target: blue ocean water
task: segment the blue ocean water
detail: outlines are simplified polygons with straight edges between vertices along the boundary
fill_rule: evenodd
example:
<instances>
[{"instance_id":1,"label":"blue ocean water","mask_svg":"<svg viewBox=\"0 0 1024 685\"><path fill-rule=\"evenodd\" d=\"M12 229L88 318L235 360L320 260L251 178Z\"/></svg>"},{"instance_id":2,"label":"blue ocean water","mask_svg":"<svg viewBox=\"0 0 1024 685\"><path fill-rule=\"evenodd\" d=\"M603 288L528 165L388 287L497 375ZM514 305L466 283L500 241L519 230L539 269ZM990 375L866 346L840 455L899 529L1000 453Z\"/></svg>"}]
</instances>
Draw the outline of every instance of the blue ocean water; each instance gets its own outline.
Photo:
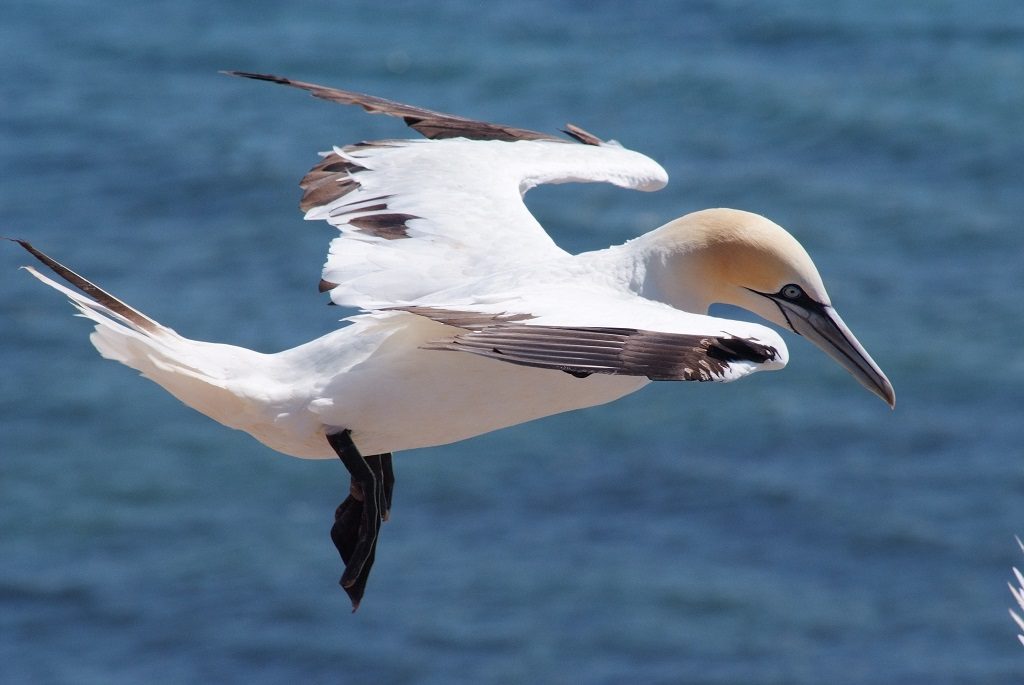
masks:
<instances>
[{"instance_id":1,"label":"blue ocean water","mask_svg":"<svg viewBox=\"0 0 1024 685\"><path fill-rule=\"evenodd\" d=\"M837 307L897 387L898 407L892 413L813 347L791 335L789 368L728 385L657 384L616 404L521 426L460 444L397 455L397 497L363 606L354 616L336 582L342 568L326 533L348 482L339 463L289 460L194 413L123 367L99 359L67 304L16 268L28 261L15 245L0 246L0 676L4 683L360 682L393 683L1017 683L1024 673L1024 657L1008 615L1010 566L1024 562L1013 537L1024 532L1024 354L1021 350L1024 280L1024 7L1018 0L599 2L217 2L183 0L132 4L13 0L0 15L0 234L27 238L183 335L273 351L331 331L339 315L314 293L331 227L300 221L296 183L321 150L334 144L403 134L400 124L272 86L228 79L218 69L269 71L539 130L555 130L568 120L656 157L673 178L668 189L647 196L604 187L563 186L532 191L529 205L561 244L577 251L620 242L698 207L729 206L761 212L792 230L814 256Z\"/></svg>"}]
</instances>

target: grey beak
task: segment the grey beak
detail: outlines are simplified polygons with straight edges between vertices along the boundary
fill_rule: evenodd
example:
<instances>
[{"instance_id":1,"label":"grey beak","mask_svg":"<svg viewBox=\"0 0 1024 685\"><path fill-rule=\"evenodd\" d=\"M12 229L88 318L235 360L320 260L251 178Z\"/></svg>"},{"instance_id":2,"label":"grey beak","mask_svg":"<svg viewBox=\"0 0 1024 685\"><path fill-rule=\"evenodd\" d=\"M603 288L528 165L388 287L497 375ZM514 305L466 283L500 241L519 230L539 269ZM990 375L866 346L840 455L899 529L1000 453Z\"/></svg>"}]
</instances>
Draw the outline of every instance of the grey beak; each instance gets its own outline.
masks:
<instances>
[{"instance_id":1,"label":"grey beak","mask_svg":"<svg viewBox=\"0 0 1024 685\"><path fill-rule=\"evenodd\" d=\"M891 407L895 407L895 392L890 382L833 308L816 302L811 304L791 302L781 298L772 298L780 307L796 332L809 340L840 364L866 388L881 398Z\"/></svg>"}]
</instances>

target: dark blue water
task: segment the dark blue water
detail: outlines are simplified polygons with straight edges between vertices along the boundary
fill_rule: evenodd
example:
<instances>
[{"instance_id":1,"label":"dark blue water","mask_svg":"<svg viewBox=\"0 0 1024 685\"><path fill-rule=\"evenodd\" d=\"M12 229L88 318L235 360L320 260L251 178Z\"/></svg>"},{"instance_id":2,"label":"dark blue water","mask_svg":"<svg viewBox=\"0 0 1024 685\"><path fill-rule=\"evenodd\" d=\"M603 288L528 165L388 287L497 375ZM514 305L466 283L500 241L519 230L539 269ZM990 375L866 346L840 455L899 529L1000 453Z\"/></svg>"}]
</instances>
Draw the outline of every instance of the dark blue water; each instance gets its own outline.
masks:
<instances>
[{"instance_id":1,"label":"dark blue water","mask_svg":"<svg viewBox=\"0 0 1024 685\"><path fill-rule=\"evenodd\" d=\"M1023 561L1012 536L1024 532L1024 355L1020 341L1024 320L1024 7L1018 0L874 2L522 2L491 9L476 2L208 2L98 3L13 0L0 13L0 233L29 239L182 334L272 351L330 331L339 314L314 293L331 228L300 221L295 183L323 148L360 139L399 135L398 123L321 103L290 90L218 76L218 68L271 71L541 130L573 122L653 155L670 171L672 185L654 196L596 187L543 188L531 193L531 207L565 247L582 250L621 241L694 209L725 205L761 212L792 230L814 256L839 310L895 384L899 405L892 413L813 347L792 335L790 368L724 386L659 384L614 405L554 418L455 445L397 456L397 498L362 609L354 616L336 582L342 568L326 533L348 480L338 463L289 460L192 412L123 367L99 359L63 300L15 268L28 260L14 245L0 247L0 678L11 683L356 682L395 683L1017 683L1024 672L1024 657L1007 613L1009 566Z\"/></svg>"}]
</instances>

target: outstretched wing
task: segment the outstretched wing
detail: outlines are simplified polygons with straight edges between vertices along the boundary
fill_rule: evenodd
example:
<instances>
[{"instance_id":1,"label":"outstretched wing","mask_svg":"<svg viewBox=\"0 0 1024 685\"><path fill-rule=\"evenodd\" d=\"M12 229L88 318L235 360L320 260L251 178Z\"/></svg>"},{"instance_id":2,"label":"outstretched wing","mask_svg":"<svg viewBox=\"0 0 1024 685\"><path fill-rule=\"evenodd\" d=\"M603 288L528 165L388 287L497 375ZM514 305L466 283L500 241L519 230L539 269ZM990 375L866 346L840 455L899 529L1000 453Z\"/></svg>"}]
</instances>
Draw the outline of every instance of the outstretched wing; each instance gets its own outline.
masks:
<instances>
[{"instance_id":1,"label":"outstretched wing","mask_svg":"<svg viewBox=\"0 0 1024 685\"><path fill-rule=\"evenodd\" d=\"M522 197L530 188L543 183L602 182L644 191L661 189L667 181L666 171L653 160L570 125L567 131L576 143L531 131L449 115L374 97L266 75L230 72L234 74L302 88L317 97L403 118L407 124L427 136L427 140L396 140L361 143L332 149L302 180L303 197L300 205L309 220L324 220L341 230L341 236L332 241L320 286L335 303L369 309L410 302L474 279L525 264L565 256L523 204Z\"/></svg>"},{"instance_id":2,"label":"outstretched wing","mask_svg":"<svg viewBox=\"0 0 1024 685\"><path fill-rule=\"evenodd\" d=\"M788 362L788 352L782 339L772 330L759 324L690 313L633 295L566 286L558 289L556 299L544 288L528 288L509 298L468 298L445 306L410 305L391 308L422 316L460 330L447 337L431 341L424 348L473 354L517 365L559 370L581 377L596 374L642 376L652 380L731 381L757 371L780 369Z\"/></svg>"}]
</instances>

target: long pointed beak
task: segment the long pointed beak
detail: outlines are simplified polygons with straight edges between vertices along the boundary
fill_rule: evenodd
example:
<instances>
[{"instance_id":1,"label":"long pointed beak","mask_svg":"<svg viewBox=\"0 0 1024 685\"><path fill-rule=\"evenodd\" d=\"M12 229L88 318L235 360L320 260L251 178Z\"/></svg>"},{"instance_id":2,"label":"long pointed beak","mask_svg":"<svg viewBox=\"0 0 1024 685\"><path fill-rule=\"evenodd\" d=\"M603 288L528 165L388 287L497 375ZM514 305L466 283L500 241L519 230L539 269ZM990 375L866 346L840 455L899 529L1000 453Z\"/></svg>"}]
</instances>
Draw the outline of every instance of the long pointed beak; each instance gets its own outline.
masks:
<instances>
[{"instance_id":1,"label":"long pointed beak","mask_svg":"<svg viewBox=\"0 0 1024 685\"><path fill-rule=\"evenodd\" d=\"M781 299L774 299L783 310L795 331L809 340L840 364L865 387L885 401L892 409L895 405L895 392L890 382L833 308L831 306L815 303L811 307Z\"/></svg>"}]
</instances>

